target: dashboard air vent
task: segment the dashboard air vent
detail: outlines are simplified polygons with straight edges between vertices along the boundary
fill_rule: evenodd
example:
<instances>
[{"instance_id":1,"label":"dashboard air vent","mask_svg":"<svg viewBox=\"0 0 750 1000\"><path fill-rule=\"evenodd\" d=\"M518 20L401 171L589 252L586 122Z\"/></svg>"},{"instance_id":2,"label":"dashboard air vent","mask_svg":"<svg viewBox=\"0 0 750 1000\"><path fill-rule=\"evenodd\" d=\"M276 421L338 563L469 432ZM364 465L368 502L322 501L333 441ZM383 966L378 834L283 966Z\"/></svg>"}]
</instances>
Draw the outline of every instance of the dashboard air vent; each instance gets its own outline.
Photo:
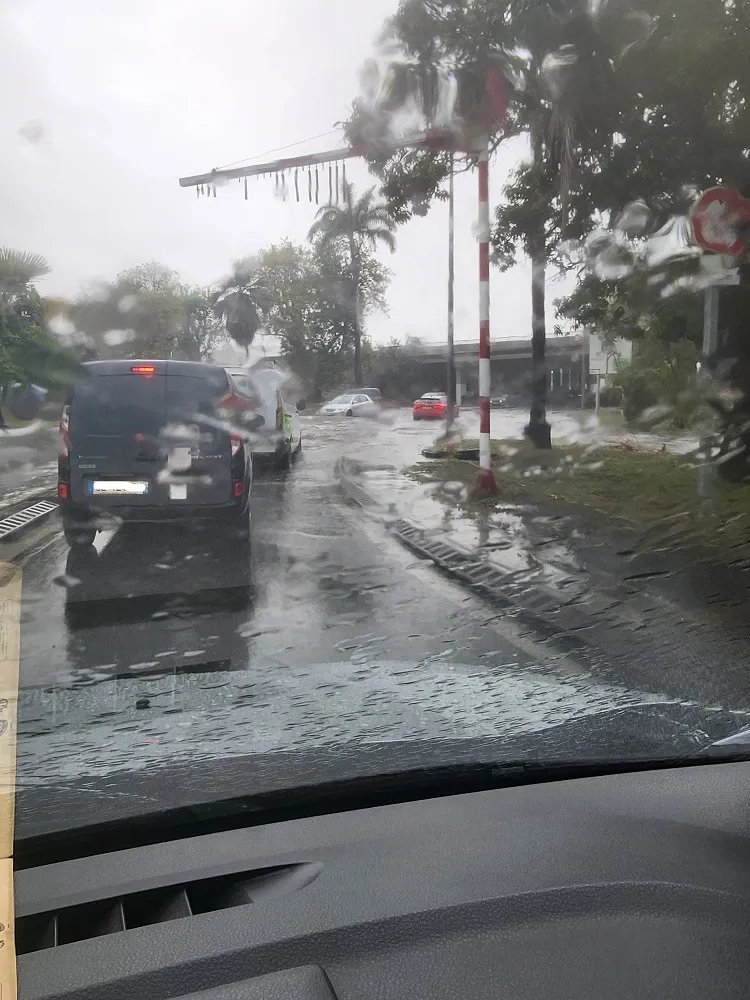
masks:
<instances>
[{"instance_id":1,"label":"dashboard air vent","mask_svg":"<svg viewBox=\"0 0 750 1000\"><path fill-rule=\"evenodd\" d=\"M322 865L318 863L300 863L247 872L234 873L110 897L41 913L22 915L16 919L16 950L19 955L161 922L189 917L231 907L256 903L286 895L310 884L320 873Z\"/></svg>"}]
</instances>

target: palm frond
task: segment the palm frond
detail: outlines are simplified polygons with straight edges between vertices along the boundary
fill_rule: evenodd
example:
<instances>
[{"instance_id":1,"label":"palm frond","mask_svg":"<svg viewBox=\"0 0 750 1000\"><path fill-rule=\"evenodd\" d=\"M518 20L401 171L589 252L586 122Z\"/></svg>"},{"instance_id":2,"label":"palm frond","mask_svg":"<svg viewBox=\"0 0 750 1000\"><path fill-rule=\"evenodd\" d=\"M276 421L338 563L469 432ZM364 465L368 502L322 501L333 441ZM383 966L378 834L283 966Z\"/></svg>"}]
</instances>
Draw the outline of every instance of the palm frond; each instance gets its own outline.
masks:
<instances>
[{"instance_id":1,"label":"palm frond","mask_svg":"<svg viewBox=\"0 0 750 1000\"><path fill-rule=\"evenodd\" d=\"M39 254L25 251L20 251L5 247L0 247L0 283L7 285L16 285L23 286L49 273L51 268L46 258Z\"/></svg>"},{"instance_id":2,"label":"palm frond","mask_svg":"<svg viewBox=\"0 0 750 1000\"><path fill-rule=\"evenodd\" d=\"M319 237L328 240L337 238L346 228L346 214L339 206L329 205L320 209L313 224L308 231L308 240L312 241Z\"/></svg>"},{"instance_id":3,"label":"palm frond","mask_svg":"<svg viewBox=\"0 0 750 1000\"><path fill-rule=\"evenodd\" d=\"M228 334L235 343L248 349L252 343L255 336L263 326L265 313L271 307L271 298L269 290L263 286L257 273L257 266L249 260L235 262L233 274L226 278L210 296L210 304L215 317L223 323Z\"/></svg>"},{"instance_id":4,"label":"palm frond","mask_svg":"<svg viewBox=\"0 0 750 1000\"><path fill-rule=\"evenodd\" d=\"M386 228L375 228L368 231L367 236L374 245L379 242L387 246L391 253L395 253L396 245L395 236L391 230Z\"/></svg>"}]
</instances>

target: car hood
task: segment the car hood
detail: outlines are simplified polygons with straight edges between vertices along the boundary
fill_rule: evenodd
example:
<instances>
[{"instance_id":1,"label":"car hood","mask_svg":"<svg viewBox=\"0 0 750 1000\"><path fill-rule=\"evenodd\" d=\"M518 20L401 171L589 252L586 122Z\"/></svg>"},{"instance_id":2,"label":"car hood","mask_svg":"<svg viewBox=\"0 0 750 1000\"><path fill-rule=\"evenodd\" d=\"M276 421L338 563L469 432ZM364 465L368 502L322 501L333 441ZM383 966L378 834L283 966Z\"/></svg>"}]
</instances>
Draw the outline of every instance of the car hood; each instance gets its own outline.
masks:
<instances>
[{"instance_id":1,"label":"car hood","mask_svg":"<svg viewBox=\"0 0 750 1000\"><path fill-rule=\"evenodd\" d=\"M83 679L66 687L21 690L19 697L16 835L23 838L246 795L297 789L324 782L462 762L628 759L635 757L674 757L728 735L748 721L715 709L574 676L510 673L491 689L471 666L433 658L419 663L382 661L359 670L350 660L280 668L276 674L259 676L247 669L192 669L138 676Z\"/></svg>"}]
</instances>

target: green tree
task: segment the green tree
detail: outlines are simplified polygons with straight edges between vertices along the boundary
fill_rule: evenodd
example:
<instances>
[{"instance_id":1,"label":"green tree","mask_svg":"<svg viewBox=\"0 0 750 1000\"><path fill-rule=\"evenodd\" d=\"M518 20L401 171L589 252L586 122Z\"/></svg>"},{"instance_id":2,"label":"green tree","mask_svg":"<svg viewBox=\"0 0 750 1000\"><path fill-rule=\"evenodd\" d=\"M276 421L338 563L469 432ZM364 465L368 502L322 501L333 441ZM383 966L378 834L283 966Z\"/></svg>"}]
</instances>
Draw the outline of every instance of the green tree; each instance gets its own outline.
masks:
<instances>
[{"instance_id":1,"label":"green tree","mask_svg":"<svg viewBox=\"0 0 750 1000\"><path fill-rule=\"evenodd\" d=\"M685 212L700 190L723 183L750 195L750 74L747 57L750 35L747 0L644 0L636 6L615 0L590 5L592 17L580 3L518 0L405 0L393 24L397 55L413 83L421 78L427 107L436 92L424 67L437 66L448 72L485 60L488 52L525 55L518 86L510 88L510 112L504 129L492 132L493 143L508 134L532 133L535 114L542 139L541 158L519 168L504 191L493 234L496 261L507 266L518 250L532 254L544 228L547 262L556 255L561 241L577 238L598 225L614 225L623 209L638 198L649 206L641 234L655 233L672 214ZM389 107L388 87L374 84L371 73L365 98L359 100L349 126L354 141L372 141L372 164L383 173L383 189L408 215L412 204L423 205L437 190L446 169L446 154L389 152L388 140L394 138L374 111L373 92ZM737 401L723 416L726 439L748 436L742 429L750 423L750 344L745 334L750 313L750 289L723 289L725 326L720 369L729 371L726 380ZM722 475L744 475L744 461L721 463ZM750 265L742 265L750 280Z\"/></svg>"},{"instance_id":2,"label":"green tree","mask_svg":"<svg viewBox=\"0 0 750 1000\"><path fill-rule=\"evenodd\" d=\"M51 302L49 309L68 318L84 340L84 349L91 358L170 358L199 361L207 359L225 336L224 327L215 315L212 292L206 288L185 286L176 271L156 262L147 262L119 273L115 280L90 289L71 304Z\"/></svg>"},{"instance_id":3,"label":"green tree","mask_svg":"<svg viewBox=\"0 0 750 1000\"><path fill-rule=\"evenodd\" d=\"M342 251L348 255L348 280L345 285L345 297L351 319L354 341L354 385L362 385L362 343L364 308L367 296L365 289L369 268L372 272L371 254L381 243L394 253L396 224L384 201L376 197L373 187L356 199L352 185L344 184L343 205L330 204L321 208L309 233L309 240L317 242L320 255L330 248L333 253Z\"/></svg>"},{"instance_id":4,"label":"green tree","mask_svg":"<svg viewBox=\"0 0 750 1000\"><path fill-rule=\"evenodd\" d=\"M226 338L225 328L216 316L213 304L213 294L210 289L203 287L182 287L180 294L183 311L182 325L177 337L174 352L174 356L183 360L196 361L206 361L211 357L212 353Z\"/></svg>"},{"instance_id":5,"label":"green tree","mask_svg":"<svg viewBox=\"0 0 750 1000\"><path fill-rule=\"evenodd\" d=\"M623 364L611 381L623 390L624 404L623 409L626 422L632 426L647 426L666 425L679 429L688 428L700 412L701 398L697 385L697 363L701 355L695 344L687 339L668 341L652 335L647 335L635 345L632 361Z\"/></svg>"},{"instance_id":6,"label":"green tree","mask_svg":"<svg viewBox=\"0 0 750 1000\"><path fill-rule=\"evenodd\" d=\"M350 140L370 145L372 166L382 175L384 191L397 218L402 219L442 194L440 186L450 168L451 153L415 150L392 153L393 121L409 107L419 109L415 125L429 128L452 127L458 148L476 148L476 137L483 134L493 148L511 135L529 135L532 163L517 174L534 196L519 206L512 192L506 192L513 210L514 232L506 233L507 212L498 212L494 235L495 261L511 267L518 247L529 256L532 266L532 400L527 434L539 447L550 447L550 431L546 419L545 318L545 272L553 229L567 228L575 163L583 146L599 143L613 117L613 108L601 101L602 83L613 75L612 47L607 40L621 28L620 20L599 5L592 16L583 0L441 0L402 0L397 13L387 24L385 35L397 54L382 82L371 68L365 74L365 96L355 104L347 129ZM470 154L465 160L470 165L476 158Z\"/></svg>"},{"instance_id":7,"label":"green tree","mask_svg":"<svg viewBox=\"0 0 750 1000\"><path fill-rule=\"evenodd\" d=\"M350 273L348 255L341 244L317 238L311 246L299 246L288 241L266 248L259 256L261 280L269 293L270 304L265 317L267 330L280 338L282 351L295 373L307 381L318 395L338 387L347 377L353 356L354 330L350 305ZM386 269L365 248L362 253L360 282L362 315L366 316L370 310L385 308L384 295L388 278Z\"/></svg>"},{"instance_id":8,"label":"green tree","mask_svg":"<svg viewBox=\"0 0 750 1000\"><path fill-rule=\"evenodd\" d=\"M587 166L581 181L593 205L616 228L620 211L635 199L642 199L649 208L642 234L651 235L672 217L684 214L699 192L717 184L735 187L746 196L750 194L750 77L746 55L750 41L750 22L747 2L725 4L722 0L649 0L644 9L659 19L650 41L619 67L615 82L620 95L618 119L610 149L600 149ZM712 366L728 391L717 394L714 404L721 416L724 453L733 455L718 466L722 477L747 479L747 450L750 445L750 344L745 333L750 319L750 267L745 253L739 263L743 285L721 289L721 346ZM702 295L694 294L693 313L699 313ZM660 294L659 282L649 286L653 299ZM604 88L603 98L610 99L612 88ZM704 286L695 282L697 293Z\"/></svg>"},{"instance_id":9,"label":"green tree","mask_svg":"<svg viewBox=\"0 0 750 1000\"><path fill-rule=\"evenodd\" d=\"M559 299L555 302L558 317L572 322L576 328L590 328L609 339L621 338L636 342L647 337L669 344L687 340L699 349L702 341L703 305L701 297L686 289L662 296L652 282L653 276L648 270L635 270L630 274L617 280L606 281L590 273L583 275L570 295ZM660 288L667 282L665 277Z\"/></svg>"},{"instance_id":10,"label":"green tree","mask_svg":"<svg viewBox=\"0 0 750 1000\"><path fill-rule=\"evenodd\" d=\"M0 247L0 387L4 388L15 382L24 384L32 382L51 389L58 388L70 381L77 371L77 357L56 338L46 325L44 304L33 282L51 271L48 262L41 255ZM5 424L4 416L0 412L0 426Z\"/></svg>"},{"instance_id":11,"label":"green tree","mask_svg":"<svg viewBox=\"0 0 750 1000\"><path fill-rule=\"evenodd\" d=\"M169 358L173 356L184 318L181 286L178 273L158 262L147 262L121 272L112 283L105 283L90 289L74 302L70 311L70 319L76 328L87 340L95 357L154 358Z\"/></svg>"},{"instance_id":12,"label":"green tree","mask_svg":"<svg viewBox=\"0 0 750 1000\"><path fill-rule=\"evenodd\" d=\"M248 352L254 338L263 325L264 314L270 305L270 300L267 290L262 284L259 278L259 261L255 258L246 258L234 262L232 273L224 280L213 294L212 302L216 317L223 323L230 338Z\"/></svg>"},{"instance_id":13,"label":"green tree","mask_svg":"<svg viewBox=\"0 0 750 1000\"><path fill-rule=\"evenodd\" d=\"M70 383L76 376L78 369L78 355L58 340L45 325L43 302L35 287L29 283L11 292L5 290L0 295L0 388L16 382L24 384L32 382L53 390ZM0 426L5 422L0 413Z\"/></svg>"}]
</instances>

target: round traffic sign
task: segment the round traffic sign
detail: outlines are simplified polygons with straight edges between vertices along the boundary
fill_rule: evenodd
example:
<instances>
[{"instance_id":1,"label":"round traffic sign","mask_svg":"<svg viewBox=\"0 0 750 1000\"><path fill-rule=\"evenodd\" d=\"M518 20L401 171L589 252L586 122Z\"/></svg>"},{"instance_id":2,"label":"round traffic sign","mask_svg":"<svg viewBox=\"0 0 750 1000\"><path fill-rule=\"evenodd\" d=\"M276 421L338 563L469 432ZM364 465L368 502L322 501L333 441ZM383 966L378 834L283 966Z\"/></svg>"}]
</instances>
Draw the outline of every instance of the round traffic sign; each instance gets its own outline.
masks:
<instances>
[{"instance_id":1,"label":"round traffic sign","mask_svg":"<svg viewBox=\"0 0 750 1000\"><path fill-rule=\"evenodd\" d=\"M742 253L746 243L739 237L739 226L750 223L750 202L733 189L724 187L715 187L704 192L691 209L690 216L696 241L700 247L711 252L736 256Z\"/></svg>"}]
</instances>

